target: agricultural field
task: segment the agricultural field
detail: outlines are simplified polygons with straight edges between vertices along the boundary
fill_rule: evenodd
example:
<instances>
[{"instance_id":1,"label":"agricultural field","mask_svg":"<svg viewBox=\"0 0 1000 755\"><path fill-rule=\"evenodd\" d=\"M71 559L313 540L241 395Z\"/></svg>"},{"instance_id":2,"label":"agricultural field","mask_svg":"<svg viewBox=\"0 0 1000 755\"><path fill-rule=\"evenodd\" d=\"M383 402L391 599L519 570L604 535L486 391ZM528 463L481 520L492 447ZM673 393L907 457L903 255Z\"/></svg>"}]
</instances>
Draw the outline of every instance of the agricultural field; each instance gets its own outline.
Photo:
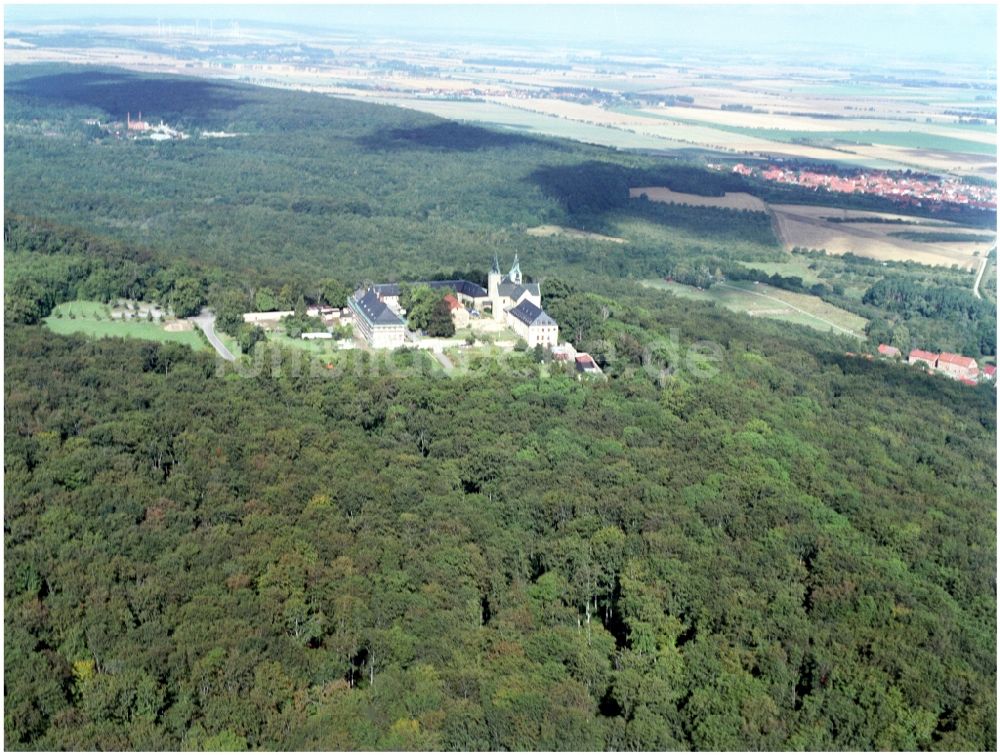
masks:
<instances>
[{"instance_id":1,"label":"agricultural field","mask_svg":"<svg viewBox=\"0 0 1000 755\"><path fill-rule=\"evenodd\" d=\"M963 132L948 125L915 123L908 121L802 118L785 113L754 113L668 106L642 109L568 103L558 100L511 98L505 101L509 106L537 113L545 113L575 122L598 124L602 127L720 152L766 154L779 157L803 158L884 169L910 168L942 171L991 179L995 177L996 139L990 132L971 130ZM738 125L745 119L762 124L755 126Z\"/></svg>"},{"instance_id":2,"label":"agricultural field","mask_svg":"<svg viewBox=\"0 0 1000 755\"><path fill-rule=\"evenodd\" d=\"M690 148L691 144L665 136L648 133L635 133L631 131L589 123L493 102L386 96L381 93L375 96L353 94L350 98L361 101L398 106L454 120L510 129L536 135L570 139L585 143L624 149L671 149Z\"/></svg>"},{"instance_id":3,"label":"agricultural field","mask_svg":"<svg viewBox=\"0 0 1000 755\"><path fill-rule=\"evenodd\" d=\"M908 216L858 211L847 211L830 207L776 204L771 206L778 234L785 248L823 249L832 254L852 253L881 260L910 260L928 265L958 266L964 269L974 269L978 263L978 255L984 254L996 241L984 243L982 229L967 229L951 223L942 223ZM971 241L919 241L899 236L900 233L927 233L932 230L953 233L968 232ZM832 222L830 218L871 218L874 222ZM885 219L910 221L902 223L876 222Z\"/></svg>"},{"instance_id":4,"label":"agricultural field","mask_svg":"<svg viewBox=\"0 0 1000 755\"><path fill-rule=\"evenodd\" d=\"M850 162L850 156L821 146L778 142L756 136L689 122L659 118L648 113L624 112L597 104L582 104L541 97L525 99L510 97L493 100L518 112L551 118L563 122L563 132L557 135L575 138L566 129L568 124L586 125L637 139L649 140L650 144L662 149L674 148L705 149L734 154L768 152L785 156L818 160ZM631 146L624 141L609 146Z\"/></svg>"},{"instance_id":5,"label":"agricultural field","mask_svg":"<svg viewBox=\"0 0 1000 755\"><path fill-rule=\"evenodd\" d=\"M4 59L9 63L50 61L104 63L146 72L180 72L217 79L235 79L403 107L445 117L623 149L692 150L811 159L884 169L919 169L996 179L996 133L992 74L970 67L952 66L921 86L892 79L877 81L846 67L806 65L795 61L741 61L728 56L683 64L654 55L616 54L593 59L588 52L543 52L538 50L409 43L402 40L372 42L334 33L315 42L328 53L322 65L285 59L242 58L238 51L195 33L190 44L173 50L101 46L74 47L67 38L39 48L9 37ZM258 43L276 45L289 42L288 30L260 29L253 32ZM125 27L103 29L103 33L130 36ZM564 96L567 88L580 88L580 96ZM687 99L671 104L657 100L664 97ZM978 123L968 123L968 117L981 113Z\"/></svg>"},{"instance_id":6,"label":"agricultural field","mask_svg":"<svg viewBox=\"0 0 1000 755\"><path fill-rule=\"evenodd\" d=\"M628 189L630 198L635 198L644 195L651 201L672 204L683 204L700 207L721 207L719 208L767 212L767 206L762 200L747 193L741 192L726 193L721 197L715 197L703 196L673 191L665 187L637 187Z\"/></svg>"},{"instance_id":7,"label":"agricultural field","mask_svg":"<svg viewBox=\"0 0 1000 755\"><path fill-rule=\"evenodd\" d=\"M111 337L133 338L163 342L173 342L187 345L194 349L207 349L211 348L197 331L184 321L161 322L150 322L140 319L128 320L112 319L109 307L101 302L82 300L77 300L57 305L49 316L44 320L49 329L58 334L71 334L76 333L96 338Z\"/></svg>"},{"instance_id":8,"label":"agricultural field","mask_svg":"<svg viewBox=\"0 0 1000 755\"><path fill-rule=\"evenodd\" d=\"M981 154L955 153L941 150L908 148L881 144L876 145L851 145L848 150L859 160L865 164L877 167L876 162L887 163L913 169L981 178L992 182L996 182L996 154Z\"/></svg>"},{"instance_id":9,"label":"agricultural field","mask_svg":"<svg viewBox=\"0 0 1000 755\"><path fill-rule=\"evenodd\" d=\"M930 149L988 155L996 154L996 135L988 131L963 129L957 126L940 124L854 118L826 119L782 113L768 113L701 109L671 106L635 110L631 112L648 116L668 118L677 122L705 126L770 140L785 142L798 141L827 142L836 141L877 144L922 149Z\"/></svg>"},{"instance_id":10,"label":"agricultural field","mask_svg":"<svg viewBox=\"0 0 1000 755\"><path fill-rule=\"evenodd\" d=\"M804 325L822 331L831 331L863 338L867 321L862 317L830 304L815 296L791 292L764 284L748 281L720 282L707 289L700 289L679 283L660 280L643 280L640 285L668 291L679 297L702 301L711 301L732 311L744 313L753 317L765 317L795 324Z\"/></svg>"}]
</instances>

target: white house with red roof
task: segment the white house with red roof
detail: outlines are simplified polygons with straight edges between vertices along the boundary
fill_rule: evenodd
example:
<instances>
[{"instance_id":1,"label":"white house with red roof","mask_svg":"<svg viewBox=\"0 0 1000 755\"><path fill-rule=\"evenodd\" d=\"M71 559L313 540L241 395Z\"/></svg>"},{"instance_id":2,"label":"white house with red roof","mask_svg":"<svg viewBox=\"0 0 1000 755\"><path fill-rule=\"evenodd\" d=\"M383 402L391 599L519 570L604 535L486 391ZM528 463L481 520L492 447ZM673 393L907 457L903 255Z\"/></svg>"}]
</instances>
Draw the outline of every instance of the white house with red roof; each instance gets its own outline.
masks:
<instances>
[{"instance_id":1,"label":"white house with red roof","mask_svg":"<svg viewBox=\"0 0 1000 755\"><path fill-rule=\"evenodd\" d=\"M453 322L456 329L466 328L469 325L470 315L468 311L456 297L450 293L442 297L448 306Z\"/></svg>"}]
</instances>

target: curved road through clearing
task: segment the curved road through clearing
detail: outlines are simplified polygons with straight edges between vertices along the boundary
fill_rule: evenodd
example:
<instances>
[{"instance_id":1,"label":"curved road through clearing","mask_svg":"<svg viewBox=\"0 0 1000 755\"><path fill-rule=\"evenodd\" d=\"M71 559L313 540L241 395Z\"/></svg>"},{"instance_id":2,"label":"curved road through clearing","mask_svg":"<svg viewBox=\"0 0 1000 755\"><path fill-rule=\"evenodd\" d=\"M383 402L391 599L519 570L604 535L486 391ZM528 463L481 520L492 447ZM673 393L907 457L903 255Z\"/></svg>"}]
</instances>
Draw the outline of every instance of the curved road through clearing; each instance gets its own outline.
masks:
<instances>
[{"instance_id":1,"label":"curved road through clearing","mask_svg":"<svg viewBox=\"0 0 1000 755\"><path fill-rule=\"evenodd\" d=\"M235 357L227 348L217 336L214 329L215 315L204 309L198 316L187 318L203 331L213 347L222 358L230 362L235 361Z\"/></svg>"},{"instance_id":2,"label":"curved road through clearing","mask_svg":"<svg viewBox=\"0 0 1000 755\"><path fill-rule=\"evenodd\" d=\"M445 370L447 372L454 370L454 365L448 357L441 351L433 350L432 353Z\"/></svg>"},{"instance_id":3,"label":"curved road through clearing","mask_svg":"<svg viewBox=\"0 0 1000 755\"><path fill-rule=\"evenodd\" d=\"M979 292L979 287L989 261L989 257L985 257L981 261L978 273L974 282L973 290L973 294L977 299L981 299L982 297Z\"/></svg>"}]
</instances>

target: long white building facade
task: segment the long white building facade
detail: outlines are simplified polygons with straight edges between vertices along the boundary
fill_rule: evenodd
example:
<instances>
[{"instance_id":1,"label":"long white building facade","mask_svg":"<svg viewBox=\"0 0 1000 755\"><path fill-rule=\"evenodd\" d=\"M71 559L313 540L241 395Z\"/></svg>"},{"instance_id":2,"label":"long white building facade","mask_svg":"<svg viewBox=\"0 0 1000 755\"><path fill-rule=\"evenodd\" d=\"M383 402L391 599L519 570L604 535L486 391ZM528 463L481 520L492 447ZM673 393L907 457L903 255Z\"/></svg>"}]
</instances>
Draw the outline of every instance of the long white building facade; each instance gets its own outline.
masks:
<instances>
[{"instance_id":1,"label":"long white building facade","mask_svg":"<svg viewBox=\"0 0 1000 755\"><path fill-rule=\"evenodd\" d=\"M353 321L356 334L365 340L374 349L395 349L403 346L405 341L405 322L381 300L372 288L365 290L359 290L349 299L349 306L354 315Z\"/></svg>"},{"instance_id":2,"label":"long white building facade","mask_svg":"<svg viewBox=\"0 0 1000 755\"><path fill-rule=\"evenodd\" d=\"M532 302L524 298L521 303L507 311L507 321L512 330L525 340L530 348L540 345L544 348L554 348L558 343L558 325L555 320Z\"/></svg>"}]
</instances>

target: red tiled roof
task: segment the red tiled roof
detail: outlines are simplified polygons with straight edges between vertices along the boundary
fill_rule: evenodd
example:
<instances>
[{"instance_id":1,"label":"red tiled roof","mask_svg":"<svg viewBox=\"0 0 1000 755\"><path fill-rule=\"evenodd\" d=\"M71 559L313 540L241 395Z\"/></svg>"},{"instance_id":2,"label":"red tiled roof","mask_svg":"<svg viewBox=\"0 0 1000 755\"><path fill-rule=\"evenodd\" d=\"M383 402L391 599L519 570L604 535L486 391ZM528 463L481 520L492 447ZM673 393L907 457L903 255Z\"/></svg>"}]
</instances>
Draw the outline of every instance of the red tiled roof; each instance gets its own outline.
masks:
<instances>
[{"instance_id":1,"label":"red tiled roof","mask_svg":"<svg viewBox=\"0 0 1000 755\"><path fill-rule=\"evenodd\" d=\"M458 309L462 306L455 296L448 294L443 297L445 302L449 305L449 309L452 310Z\"/></svg>"},{"instance_id":2,"label":"red tiled roof","mask_svg":"<svg viewBox=\"0 0 1000 755\"><path fill-rule=\"evenodd\" d=\"M938 358L938 354L917 349L913 349L909 354L909 360L920 359L932 362L936 362Z\"/></svg>"},{"instance_id":3,"label":"red tiled roof","mask_svg":"<svg viewBox=\"0 0 1000 755\"><path fill-rule=\"evenodd\" d=\"M973 358L946 352L942 352L939 357L939 362L942 362L959 366L965 368L974 368L978 365Z\"/></svg>"},{"instance_id":4,"label":"red tiled roof","mask_svg":"<svg viewBox=\"0 0 1000 755\"><path fill-rule=\"evenodd\" d=\"M901 354L900 350L893 346L884 344L880 344L878 347L878 352L885 356L897 356Z\"/></svg>"},{"instance_id":5,"label":"red tiled roof","mask_svg":"<svg viewBox=\"0 0 1000 755\"><path fill-rule=\"evenodd\" d=\"M982 372L986 375L990 377L995 377L996 373L996 365L987 364L982 367Z\"/></svg>"}]
</instances>

